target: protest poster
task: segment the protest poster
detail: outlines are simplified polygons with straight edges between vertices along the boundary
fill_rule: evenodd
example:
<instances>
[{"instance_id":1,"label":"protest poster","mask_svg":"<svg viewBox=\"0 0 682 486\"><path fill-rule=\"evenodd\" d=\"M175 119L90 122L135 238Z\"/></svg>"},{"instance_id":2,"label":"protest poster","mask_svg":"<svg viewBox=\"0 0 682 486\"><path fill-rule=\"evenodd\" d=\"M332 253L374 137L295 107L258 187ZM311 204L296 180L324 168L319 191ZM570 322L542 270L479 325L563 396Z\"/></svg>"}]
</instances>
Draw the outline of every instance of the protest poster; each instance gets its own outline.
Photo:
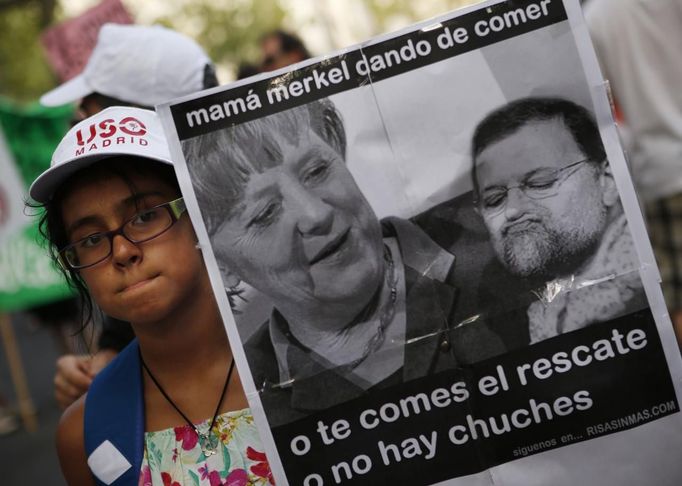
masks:
<instances>
[{"instance_id":1,"label":"protest poster","mask_svg":"<svg viewBox=\"0 0 682 486\"><path fill-rule=\"evenodd\" d=\"M682 477L678 451L682 443L679 391L682 363L660 290L659 278L600 75L577 0L507 1L482 3L321 58L157 106L168 135L182 190L195 227L243 382L277 483L308 486L369 484L540 485L677 485Z\"/></svg>"}]
</instances>

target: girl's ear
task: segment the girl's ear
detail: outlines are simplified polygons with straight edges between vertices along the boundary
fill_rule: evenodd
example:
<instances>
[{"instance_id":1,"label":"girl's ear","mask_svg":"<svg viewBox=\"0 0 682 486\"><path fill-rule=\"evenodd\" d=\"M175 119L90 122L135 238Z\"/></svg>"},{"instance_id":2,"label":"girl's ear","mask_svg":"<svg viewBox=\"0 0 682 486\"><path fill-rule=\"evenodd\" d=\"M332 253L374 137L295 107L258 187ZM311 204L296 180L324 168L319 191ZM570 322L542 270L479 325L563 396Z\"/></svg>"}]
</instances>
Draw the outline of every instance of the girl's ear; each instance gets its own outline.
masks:
<instances>
[{"instance_id":1,"label":"girl's ear","mask_svg":"<svg viewBox=\"0 0 682 486\"><path fill-rule=\"evenodd\" d=\"M609 208L618 203L619 199L618 190L615 183L610 166L606 158L601 164L600 184L602 192L602 200L605 206Z\"/></svg>"}]
</instances>

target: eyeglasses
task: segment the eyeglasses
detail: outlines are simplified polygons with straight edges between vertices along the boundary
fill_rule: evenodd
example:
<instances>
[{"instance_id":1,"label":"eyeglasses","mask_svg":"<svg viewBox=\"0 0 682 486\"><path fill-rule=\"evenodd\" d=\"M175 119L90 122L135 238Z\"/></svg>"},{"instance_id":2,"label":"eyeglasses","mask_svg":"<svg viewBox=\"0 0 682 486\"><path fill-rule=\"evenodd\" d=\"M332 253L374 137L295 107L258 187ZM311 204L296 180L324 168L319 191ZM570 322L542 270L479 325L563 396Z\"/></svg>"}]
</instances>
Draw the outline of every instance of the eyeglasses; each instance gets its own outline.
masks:
<instances>
[{"instance_id":1,"label":"eyeglasses","mask_svg":"<svg viewBox=\"0 0 682 486\"><path fill-rule=\"evenodd\" d=\"M80 270L97 264L108 258L112 253L112 240L117 235L121 235L132 243L137 244L148 241L161 235L177 222L180 217L186 210L186 206L182 197L177 199L139 212L126 221L118 228L110 231L91 234L62 248L58 253L60 262L66 269Z\"/></svg>"},{"instance_id":2,"label":"eyeglasses","mask_svg":"<svg viewBox=\"0 0 682 486\"><path fill-rule=\"evenodd\" d=\"M480 198L475 201L480 210L486 214L491 215L496 214L502 211L506 205L508 192L512 189L517 188L528 198L536 200L552 197L558 194L559 188L564 181L578 170L580 164L591 161L588 159L584 159L557 169L550 169L534 172L526 177L519 184L504 186L497 186L486 188Z\"/></svg>"}]
</instances>

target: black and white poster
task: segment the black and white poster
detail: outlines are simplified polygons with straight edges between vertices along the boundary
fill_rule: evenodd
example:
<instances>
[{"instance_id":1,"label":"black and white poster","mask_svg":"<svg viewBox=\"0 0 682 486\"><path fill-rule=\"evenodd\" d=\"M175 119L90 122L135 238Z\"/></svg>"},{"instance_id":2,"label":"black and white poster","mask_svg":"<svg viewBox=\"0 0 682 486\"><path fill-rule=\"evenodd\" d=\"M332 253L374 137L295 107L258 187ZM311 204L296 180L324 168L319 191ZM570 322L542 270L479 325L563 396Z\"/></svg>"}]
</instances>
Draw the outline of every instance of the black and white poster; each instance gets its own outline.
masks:
<instances>
[{"instance_id":1,"label":"black and white poster","mask_svg":"<svg viewBox=\"0 0 682 486\"><path fill-rule=\"evenodd\" d=\"M244 384L278 484L316 486L369 484L542 485L678 485L682 480L682 418L679 413L680 357L659 287L659 277L597 65L577 0L508 1L480 4L303 64L184 98L159 107L181 183Z\"/></svg>"}]
</instances>

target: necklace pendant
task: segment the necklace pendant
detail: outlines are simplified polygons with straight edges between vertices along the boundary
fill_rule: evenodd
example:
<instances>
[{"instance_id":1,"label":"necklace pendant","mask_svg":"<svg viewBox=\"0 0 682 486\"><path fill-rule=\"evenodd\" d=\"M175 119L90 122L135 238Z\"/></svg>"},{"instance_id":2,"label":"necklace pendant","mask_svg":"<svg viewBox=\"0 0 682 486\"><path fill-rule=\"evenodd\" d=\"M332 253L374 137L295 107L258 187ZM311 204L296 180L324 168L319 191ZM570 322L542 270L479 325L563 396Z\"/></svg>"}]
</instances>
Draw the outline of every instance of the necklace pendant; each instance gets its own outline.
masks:
<instances>
[{"instance_id":1,"label":"necklace pendant","mask_svg":"<svg viewBox=\"0 0 682 486\"><path fill-rule=\"evenodd\" d=\"M216 435L209 431L205 434L198 433L198 435L200 446L204 455L207 457L211 456L215 454L218 446L218 439Z\"/></svg>"}]
</instances>

